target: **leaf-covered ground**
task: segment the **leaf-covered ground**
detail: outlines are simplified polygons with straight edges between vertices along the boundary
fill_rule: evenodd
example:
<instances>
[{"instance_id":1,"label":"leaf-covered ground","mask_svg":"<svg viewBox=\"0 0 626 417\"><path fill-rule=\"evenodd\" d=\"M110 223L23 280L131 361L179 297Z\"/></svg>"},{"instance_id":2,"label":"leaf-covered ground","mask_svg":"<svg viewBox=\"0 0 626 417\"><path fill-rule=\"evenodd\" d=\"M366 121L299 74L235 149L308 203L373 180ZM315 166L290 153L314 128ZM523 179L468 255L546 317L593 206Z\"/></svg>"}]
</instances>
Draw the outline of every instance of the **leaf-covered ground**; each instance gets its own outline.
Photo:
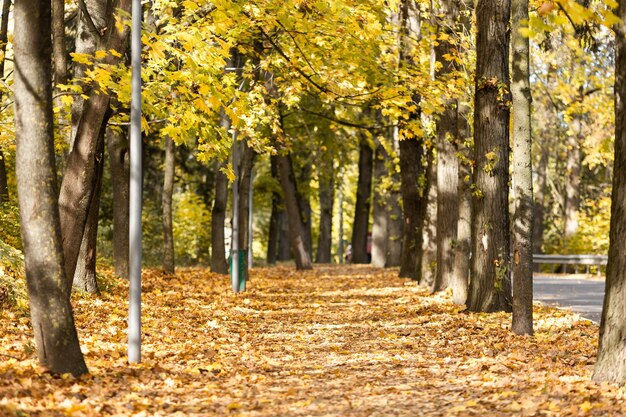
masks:
<instances>
[{"instance_id":1,"label":"leaf-covered ground","mask_svg":"<svg viewBox=\"0 0 626 417\"><path fill-rule=\"evenodd\" d=\"M91 375L79 379L41 374L33 350L29 319L3 310L0 315L0 414L20 416L90 415L188 416L220 415L333 416L498 416L502 415L577 416L626 415L626 390L612 385L597 385L589 381L594 360L597 327L570 313L541 307L536 308L536 336L532 338L511 335L509 314L471 314L459 310L446 295L431 296L411 282L396 277L397 272L355 267L319 267L303 274L286 267L253 270L248 292L237 296L230 291L227 277L216 276L199 269L182 270L173 278L148 270L144 275L144 363L128 367L125 359L127 291L123 283L98 297L77 296L74 301L80 336Z\"/></svg>"}]
</instances>

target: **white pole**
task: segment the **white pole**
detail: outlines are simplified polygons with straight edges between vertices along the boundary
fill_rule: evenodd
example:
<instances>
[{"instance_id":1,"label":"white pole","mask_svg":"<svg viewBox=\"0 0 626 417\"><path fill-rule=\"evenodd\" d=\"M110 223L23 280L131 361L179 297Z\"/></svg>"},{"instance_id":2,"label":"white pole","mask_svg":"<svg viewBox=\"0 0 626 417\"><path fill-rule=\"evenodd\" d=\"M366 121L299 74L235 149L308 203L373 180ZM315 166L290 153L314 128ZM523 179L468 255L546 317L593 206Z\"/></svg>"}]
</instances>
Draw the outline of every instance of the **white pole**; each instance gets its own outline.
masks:
<instances>
[{"instance_id":1,"label":"white pole","mask_svg":"<svg viewBox=\"0 0 626 417\"><path fill-rule=\"evenodd\" d=\"M238 293L240 288L239 253L238 237L239 231L239 201L238 203L239 194L238 185L239 177L237 145L237 140L236 133L234 130L233 135L233 140L232 157L233 169L235 176L232 187L232 207L233 211L232 220L231 255L231 285L234 292Z\"/></svg>"},{"instance_id":2,"label":"white pole","mask_svg":"<svg viewBox=\"0 0 626 417\"><path fill-rule=\"evenodd\" d=\"M128 363L141 363L141 300L142 230L141 218L142 206L142 148L141 125L141 31L142 13L141 0L133 0L132 5L131 52L131 66L132 70L131 93L130 153L130 180L129 243L129 261L130 265L129 272L130 288L128 334Z\"/></svg>"}]
</instances>

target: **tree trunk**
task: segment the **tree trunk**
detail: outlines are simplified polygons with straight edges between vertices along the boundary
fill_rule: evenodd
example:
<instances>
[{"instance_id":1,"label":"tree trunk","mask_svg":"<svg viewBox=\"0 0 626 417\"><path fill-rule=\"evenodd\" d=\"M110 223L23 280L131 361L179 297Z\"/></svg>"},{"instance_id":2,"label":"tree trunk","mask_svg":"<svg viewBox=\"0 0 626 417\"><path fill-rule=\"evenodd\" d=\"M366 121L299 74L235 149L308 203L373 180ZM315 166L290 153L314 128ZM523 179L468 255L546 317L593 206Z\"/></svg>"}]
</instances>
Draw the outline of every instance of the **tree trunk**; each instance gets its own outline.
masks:
<instances>
[{"instance_id":1,"label":"tree trunk","mask_svg":"<svg viewBox=\"0 0 626 417\"><path fill-rule=\"evenodd\" d=\"M511 86L513 119L513 178L512 178L515 208L513 222L513 263L512 267L513 285L512 316L512 331L517 334L533 334L533 258L532 254L533 200L532 175L531 99L529 60L529 39L519 31L528 28L528 0L512 0L512 75L513 81Z\"/></svg>"},{"instance_id":2,"label":"tree trunk","mask_svg":"<svg viewBox=\"0 0 626 417\"><path fill-rule=\"evenodd\" d=\"M299 179L295 180L299 183L297 197L298 201L298 205L300 209L303 226L304 238L305 247L309 255L309 258L312 259L312 211L309 196L312 166L312 162L310 157L306 154L305 159L305 163L301 170Z\"/></svg>"},{"instance_id":3,"label":"tree trunk","mask_svg":"<svg viewBox=\"0 0 626 417\"><path fill-rule=\"evenodd\" d=\"M238 244L239 250L250 251L249 243L250 233L249 226L250 201L249 196L252 185L252 172L255 154L254 150L244 142L241 142L243 150L241 154L239 169L239 190L238 194L239 198L239 202L238 206L239 212L239 223Z\"/></svg>"},{"instance_id":4,"label":"tree trunk","mask_svg":"<svg viewBox=\"0 0 626 417\"><path fill-rule=\"evenodd\" d=\"M60 216L66 277L73 278L88 213L96 182L96 152L98 139L109 107L110 96L95 90L85 102L83 111L77 126L75 138L72 149L67 159L66 169L59 195ZM107 29L99 49L121 51L125 50L128 37L126 31L120 32L115 23L116 13L112 13L106 25ZM120 0L117 7L118 13L130 13L131 0ZM112 54L108 54L101 62L105 65L116 65L121 59ZM69 282L66 288L70 291L71 287Z\"/></svg>"},{"instance_id":5,"label":"tree trunk","mask_svg":"<svg viewBox=\"0 0 626 417\"><path fill-rule=\"evenodd\" d=\"M165 136L165 150L164 177L162 195L162 214L163 236L163 269L166 274L171 275L175 275L175 253L173 231L173 225L172 200L174 184L175 170L175 144L169 136Z\"/></svg>"},{"instance_id":6,"label":"tree trunk","mask_svg":"<svg viewBox=\"0 0 626 417\"><path fill-rule=\"evenodd\" d=\"M352 263L361 264L370 262L368 251L368 236L370 205L370 201L372 188L373 161L373 150L369 144L367 136L363 133L359 145L359 160L358 164L359 170L354 217L352 236L351 242L352 248Z\"/></svg>"},{"instance_id":7,"label":"tree trunk","mask_svg":"<svg viewBox=\"0 0 626 417\"><path fill-rule=\"evenodd\" d=\"M65 30L65 0L52 0L52 5L53 21L52 25L53 37L53 51L54 73L54 80L55 84L67 84L67 67L68 65Z\"/></svg>"},{"instance_id":8,"label":"tree trunk","mask_svg":"<svg viewBox=\"0 0 626 417\"><path fill-rule=\"evenodd\" d=\"M0 203L7 202L9 198L8 185L5 158L3 153L0 149Z\"/></svg>"},{"instance_id":9,"label":"tree trunk","mask_svg":"<svg viewBox=\"0 0 626 417\"><path fill-rule=\"evenodd\" d=\"M467 163L461 163L459 165L458 194L459 214L454 261L454 270L451 284L453 291L453 302L459 305L465 305L467 298L469 280L470 260L471 220L471 197L469 179L471 175L471 169Z\"/></svg>"},{"instance_id":10,"label":"tree trunk","mask_svg":"<svg viewBox=\"0 0 626 417\"><path fill-rule=\"evenodd\" d=\"M458 122L458 100L454 98L447 98L444 102L445 107L437 122L436 129L437 165L437 211L436 234L437 238L436 261L436 274L433 290L438 291L446 290L450 284L454 270L454 245L457 235L457 226L459 213L458 196L458 159L456 155L456 148L459 141ZM435 48L436 60L442 64L436 75L437 78L444 80L457 70L457 66L451 57L457 56L456 47L450 42L456 37L455 30L458 24L459 12L459 1L440 2L438 13L442 20L437 25L437 31L441 35Z\"/></svg>"},{"instance_id":11,"label":"tree trunk","mask_svg":"<svg viewBox=\"0 0 626 417\"><path fill-rule=\"evenodd\" d=\"M297 270L301 270L312 269L311 260L305 246L304 233L300 209L298 205L297 188L290 155L280 155L276 156L279 174L281 184L285 198L289 228L289 232L291 247L295 260Z\"/></svg>"},{"instance_id":12,"label":"tree trunk","mask_svg":"<svg viewBox=\"0 0 626 417\"><path fill-rule=\"evenodd\" d=\"M8 26L9 20L9 15L11 4L11 0L3 0L2 14L0 24L0 51L2 54L2 59L0 59L0 77L4 80L5 59L4 58L6 51ZM0 148L0 203L8 201L9 197L8 184L6 168L6 162L2 151Z\"/></svg>"},{"instance_id":13,"label":"tree trunk","mask_svg":"<svg viewBox=\"0 0 626 417\"><path fill-rule=\"evenodd\" d=\"M320 163L321 168L319 174L319 200L320 208L319 231L316 258L316 263L332 263L332 258L331 252L332 248L332 224L333 218L334 186L335 182L332 157L327 160Z\"/></svg>"},{"instance_id":14,"label":"tree trunk","mask_svg":"<svg viewBox=\"0 0 626 417\"><path fill-rule=\"evenodd\" d=\"M569 245L569 241L575 236L578 229L578 219L580 199L580 187L581 183L580 172L581 168L580 139L577 135L568 135L567 142L567 155L566 168L567 178L565 186L564 217L564 243L567 248ZM580 120L574 120L580 125Z\"/></svg>"},{"instance_id":15,"label":"tree trunk","mask_svg":"<svg viewBox=\"0 0 626 417\"><path fill-rule=\"evenodd\" d=\"M51 3L41 0L17 0L14 7L15 101L16 136L17 141L16 164L20 212L31 320L40 364L53 373L70 373L77 376L88 372L79 344L69 297L70 282L65 275L61 238L54 155L53 112L51 80L52 76Z\"/></svg>"},{"instance_id":16,"label":"tree trunk","mask_svg":"<svg viewBox=\"0 0 626 417\"><path fill-rule=\"evenodd\" d=\"M539 254L543 252L543 236L545 209L545 196L547 188L547 171L549 159L548 146L541 146L541 154L538 167L536 171L537 179L537 185L535 195L533 222L533 235L532 239L533 245L533 253Z\"/></svg>"},{"instance_id":17,"label":"tree trunk","mask_svg":"<svg viewBox=\"0 0 626 417\"><path fill-rule=\"evenodd\" d=\"M279 228L278 247L278 254L277 261L289 261L292 257L290 240L289 223L288 216L286 210L286 205L283 198L278 205L280 209L278 215Z\"/></svg>"},{"instance_id":18,"label":"tree trunk","mask_svg":"<svg viewBox=\"0 0 626 417\"><path fill-rule=\"evenodd\" d=\"M129 146L126 130L118 131L107 129L107 145L109 156L109 162L112 192L113 194L113 253L115 274L119 277L128 278L129 268L129 192L130 175Z\"/></svg>"},{"instance_id":19,"label":"tree trunk","mask_svg":"<svg viewBox=\"0 0 626 417\"><path fill-rule=\"evenodd\" d=\"M420 187L420 178L426 178L422 161L423 155L423 145L420 139L405 139L399 141L401 190L404 222L402 250L402 257L399 276L418 280L421 272L421 259L420 254L423 241L422 231L426 209L426 199L424 193L424 189Z\"/></svg>"},{"instance_id":20,"label":"tree trunk","mask_svg":"<svg viewBox=\"0 0 626 417\"><path fill-rule=\"evenodd\" d=\"M509 88L509 36L510 0L481 0L477 13L477 60L475 98L474 137L473 203L470 284L467 305L470 311L492 312L511 309L509 207L508 202L509 158L509 95L505 93Z\"/></svg>"},{"instance_id":21,"label":"tree trunk","mask_svg":"<svg viewBox=\"0 0 626 417\"><path fill-rule=\"evenodd\" d=\"M276 264L278 247L279 231L280 224L279 210L280 194L277 189L272 189L272 205L270 217L269 230L268 235L267 254L266 261L268 265ZM273 180L278 180L278 169L276 159L274 156L270 156L270 162L271 176Z\"/></svg>"},{"instance_id":22,"label":"tree trunk","mask_svg":"<svg viewBox=\"0 0 626 417\"><path fill-rule=\"evenodd\" d=\"M215 197L212 209L211 228L211 271L220 274L228 274L228 265L226 260L225 239L225 224L228 193L228 179L222 169L226 168L226 162L215 162Z\"/></svg>"},{"instance_id":23,"label":"tree trunk","mask_svg":"<svg viewBox=\"0 0 626 417\"><path fill-rule=\"evenodd\" d=\"M386 260L385 267L396 267L401 265L402 258L403 218L401 199L401 195L399 191L393 190L389 199L390 203L388 207L388 236ZM398 175L394 173L393 178L394 184L400 184L401 181Z\"/></svg>"},{"instance_id":24,"label":"tree trunk","mask_svg":"<svg viewBox=\"0 0 626 417\"><path fill-rule=\"evenodd\" d=\"M423 241L421 251L417 256L422 259L419 283L423 286L432 290L434 286L436 274L437 248L437 196L438 192L437 187L437 164L432 149L429 149L426 156L427 162L426 182L425 195L427 195L426 206L426 211L422 229Z\"/></svg>"},{"instance_id":25,"label":"tree trunk","mask_svg":"<svg viewBox=\"0 0 626 417\"><path fill-rule=\"evenodd\" d=\"M597 382L607 381L622 384L626 382L626 318L626 259L624 255L626 251L626 108L624 104L626 100L626 1L620 0L617 13L621 21L615 28L616 33L615 104L615 147L612 192L609 253L606 274L606 287L601 322L597 360L592 379Z\"/></svg>"},{"instance_id":26,"label":"tree trunk","mask_svg":"<svg viewBox=\"0 0 626 417\"><path fill-rule=\"evenodd\" d=\"M97 173L96 184L93 197L90 205L78 259L73 280L73 284L74 288L90 293L98 294L99 292L96 275L96 266L97 244L99 212L100 204L102 179L104 164L104 135L105 129L103 129L99 141L96 159L96 167ZM105 120L104 124L108 123Z\"/></svg>"},{"instance_id":27,"label":"tree trunk","mask_svg":"<svg viewBox=\"0 0 626 417\"><path fill-rule=\"evenodd\" d=\"M379 141L377 144L374 165L374 170L375 182L373 197L374 202L373 213L372 241L371 252L371 262L373 266L380 268L385 267L389 237L388 225L389 221L387 206L387 192L383 190L384 184L383 180L387 177L388 173L386 164L389 157L382 144Z\"/></svg>"}]
</instances>

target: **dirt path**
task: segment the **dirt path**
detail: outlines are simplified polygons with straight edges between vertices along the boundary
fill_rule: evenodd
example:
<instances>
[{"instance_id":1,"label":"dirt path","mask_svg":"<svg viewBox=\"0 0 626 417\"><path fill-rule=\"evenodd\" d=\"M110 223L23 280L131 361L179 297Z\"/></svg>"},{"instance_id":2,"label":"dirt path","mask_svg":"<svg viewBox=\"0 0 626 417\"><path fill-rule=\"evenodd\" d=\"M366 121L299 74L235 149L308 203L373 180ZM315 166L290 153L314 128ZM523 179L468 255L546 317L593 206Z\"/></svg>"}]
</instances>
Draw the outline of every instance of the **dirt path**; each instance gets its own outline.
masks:
<instances>
[{"instance_id":1,"label":"dirt path","mask_svg":"<svg viewBox=\"0 0 626 417\"><path fill-rule=\"evenodd\" d=\"M26 320L11 313L0 313L0 355L10 355L0 366L0 413L19 410L27 415L77 415L202 416L218 415L273 416L388 416L611 415L626 413L625 391L614 386L598 386L589 382L598 328L566 312L538 307L535 339L511 335L509 314L467 314L448 302L446 296L430 296L411 282L396 278L396 272L356 267L317 267L313 272L297 273L290 267L254 270L247 293L236 296L229 291L228 279L197 270L180 271L176 279L146 272L144 290L144 364L130 367L125 362L125 328L126 290L121 287L96 298L80 297L75 300L82 344L93 376L79 380L39 375L32 352Z\"/></svg>"}]
</instances>

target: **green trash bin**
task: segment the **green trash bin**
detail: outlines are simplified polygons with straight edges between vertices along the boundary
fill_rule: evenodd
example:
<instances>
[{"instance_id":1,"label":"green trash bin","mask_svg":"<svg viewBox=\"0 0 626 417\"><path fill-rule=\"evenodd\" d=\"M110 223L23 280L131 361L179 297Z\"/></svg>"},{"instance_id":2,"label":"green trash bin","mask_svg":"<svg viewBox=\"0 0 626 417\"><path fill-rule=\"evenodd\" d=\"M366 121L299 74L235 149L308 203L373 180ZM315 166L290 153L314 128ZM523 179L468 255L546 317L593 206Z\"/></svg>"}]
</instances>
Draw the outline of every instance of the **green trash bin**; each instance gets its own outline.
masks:
<instances>
[{"instance_id":1,"label":"green trash bin","mask_svg":"<svg viewBox=\"0 0 626 417\"><path fill-rule=\"evenodd\" d=\"M249 275L248 270L248 261L247 250L238 250L239 277L236 287L239 290L236 292L241 292L245 291L246 287L246 283ZM229 258L230 277L232 278L233 267L232 262L232 254Z\"/></svg>"}]
</instances>

